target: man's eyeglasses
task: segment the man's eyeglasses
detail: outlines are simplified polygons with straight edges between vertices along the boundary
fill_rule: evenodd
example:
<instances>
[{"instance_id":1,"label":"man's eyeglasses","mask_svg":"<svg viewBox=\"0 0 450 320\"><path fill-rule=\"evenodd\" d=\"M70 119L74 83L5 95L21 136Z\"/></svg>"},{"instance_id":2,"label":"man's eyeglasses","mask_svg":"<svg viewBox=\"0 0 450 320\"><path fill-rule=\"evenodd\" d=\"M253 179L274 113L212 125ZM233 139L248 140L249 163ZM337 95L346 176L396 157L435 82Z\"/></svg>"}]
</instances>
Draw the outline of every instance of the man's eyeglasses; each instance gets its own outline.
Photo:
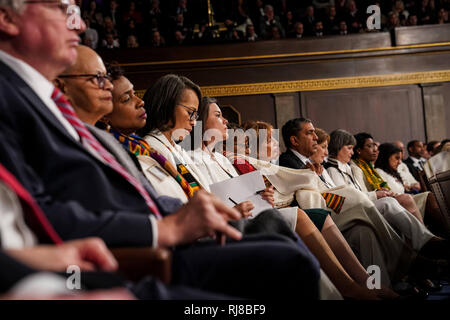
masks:
<instances>
[{"instance_id":1,"label":"man's eyeglasses","mask_svg":"<svg viewBox=\"0 0 450 320\"><path fill-rule=\"evenodd\" d=\"M70 0L28 0L23 2L26 4L54 4L58 6L58 7L64 14L69 15L76 14L81 17L81 11L79 7L79 6L70 3Z\"/></svg>"},{"instance_id":2,"label":"man's eyeglasses","mask_svg":"<svg viewBox=\"0 0 450 320\"><path fill-rule=\"evenodd\" d=\"M59 78L71 78L86 77L91 79L95 81L94 82L100 89L104 89L106 81L107 80L108 80L112 83L112 78L110 74L103 74L100 73L96 74L72 74L60 75Z\"/></svg>"},{"instance_id":3,"label":"man's eyeglasses","mask_svg":"<svg viewBox=\"0 0 450 320\"><path fill-rule=\"evenodd\" d=\"M186 108L187 109L191 111L193 111L189 113L189 119L190 121L194 121L198 119L199 118L199 114L198 114L197 110L194 109L194 108L187 106L186 106L182 104L177 104L179 105Z\"/></svg>"}]
</instances>

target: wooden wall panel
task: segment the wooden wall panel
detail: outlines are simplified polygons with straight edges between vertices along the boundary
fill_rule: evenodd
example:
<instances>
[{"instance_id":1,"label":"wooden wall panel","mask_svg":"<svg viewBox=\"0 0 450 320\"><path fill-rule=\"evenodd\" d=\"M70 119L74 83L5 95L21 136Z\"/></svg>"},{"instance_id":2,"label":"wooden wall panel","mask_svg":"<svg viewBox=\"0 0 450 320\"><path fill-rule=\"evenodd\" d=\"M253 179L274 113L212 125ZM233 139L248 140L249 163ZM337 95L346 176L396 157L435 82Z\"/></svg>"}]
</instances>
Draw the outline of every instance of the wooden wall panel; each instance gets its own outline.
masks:
<instances>
[{"instance_id":1,"label":"wooden wall panel","mask_svg":"<svg viewBox=\"0 0 450 320\"><path fill-rule=\"evenodd\" d=\"M218 102L222 105L231 105L238 110L241 114L241 118L242 122L249 120L257 120L264 121L276 126L275 108L274 101L274 97L268 94L266 95L257 95L225 97L218 98Z\"/></svg>"},{"instance_id":2,"label":"wooden wall panel","mask_svg":"<svg viewBox=\"0 0 450 320\"><path fill-rule=\"evenodd\" d=\"M448 25L444 24L436 24L432 25L416 26L403 27L395 28L395 45L399 46L406 45L419 44L439 42L446 42L450 41L450 29Z\"/></svg>"},{"instance_id":3,"label":"wooden wall panel","mask_svg":"<svg viewBox=\"0 0 450 320\"><path fill-rule=\"evenodd\" d=\"M420 87L413 85L391 87L336 90L313 92L301 92L301 110L302 116L310 118L316 126L330 132L338 128L345 129L354 134L363 131L371 133L379 141L384 142L397 140L408 141L412 139L425 139L424 122Z\"/></svg>"}]
</instances>

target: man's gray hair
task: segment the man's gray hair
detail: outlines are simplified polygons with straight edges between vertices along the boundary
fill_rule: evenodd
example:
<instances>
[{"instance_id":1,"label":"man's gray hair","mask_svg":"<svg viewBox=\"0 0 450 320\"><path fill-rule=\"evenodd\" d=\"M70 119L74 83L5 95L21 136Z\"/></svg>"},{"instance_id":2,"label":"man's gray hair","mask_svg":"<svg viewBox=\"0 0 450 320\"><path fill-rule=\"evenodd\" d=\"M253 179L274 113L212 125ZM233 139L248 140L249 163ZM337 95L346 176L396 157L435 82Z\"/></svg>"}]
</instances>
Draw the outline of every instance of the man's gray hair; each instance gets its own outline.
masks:
<instances>
[{"instance_id":1,"label":"man's gray hair","mask_svg":"<svg viewBox=\"0 0 450 320\"><path fill-rule=\"evenodd\" d=\"M347 145L351 145L355 146L356 144L356 140L353 135L346 131L341 129L340 129L333 131L330 135L330 141L328 146L328 150L330 158L336 158L338 153L342 148L343 147Z\"/></svg>"},{"instance_id":2,"label":"man's gray hair","mask_svg":"<svg viewBox=\"0 0 450 320\"><path fill-rule=\"evenodd\" d=\"M13 9L14 11L19 12L24 8L25 0L0 0L0 7Z\"/></svg>"}]
</instances>

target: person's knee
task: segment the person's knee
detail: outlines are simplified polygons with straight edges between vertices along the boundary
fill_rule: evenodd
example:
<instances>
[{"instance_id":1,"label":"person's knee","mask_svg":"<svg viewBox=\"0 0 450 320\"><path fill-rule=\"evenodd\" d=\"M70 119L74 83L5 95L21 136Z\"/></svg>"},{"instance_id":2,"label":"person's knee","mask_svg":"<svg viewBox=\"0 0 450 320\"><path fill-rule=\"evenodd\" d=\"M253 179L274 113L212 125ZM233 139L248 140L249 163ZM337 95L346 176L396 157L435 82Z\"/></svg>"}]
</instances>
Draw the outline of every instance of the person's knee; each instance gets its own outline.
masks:
<instances>
[{"instance_id":1,"label":"person's knee","mask_svg":"<svg viewBox=\"0 0 450 320\"><path fill-rule=\"evenodd\" d=\"M414 202L414 201L411 195L407 194L401 194L396 197L397 200L402 203L409 204L413 202Z\"/></svg>"}]
</instances>

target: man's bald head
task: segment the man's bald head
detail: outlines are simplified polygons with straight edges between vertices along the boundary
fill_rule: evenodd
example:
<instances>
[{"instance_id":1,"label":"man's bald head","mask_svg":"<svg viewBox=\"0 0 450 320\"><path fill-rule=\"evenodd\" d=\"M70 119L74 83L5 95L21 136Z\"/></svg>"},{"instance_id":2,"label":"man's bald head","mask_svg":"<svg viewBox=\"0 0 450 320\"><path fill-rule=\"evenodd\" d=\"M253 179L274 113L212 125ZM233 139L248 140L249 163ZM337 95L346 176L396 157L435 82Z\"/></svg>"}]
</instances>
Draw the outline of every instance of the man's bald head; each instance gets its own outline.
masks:
<instances>
[{"instance_id":1,"label":"man's bald head","mask_svg":"<svg viewBox=\"0 0 450 320\"><path fill-rule=\"evenodd\" d=\"M403 142L399 141L395 141L393 144L402 149L404 148L404 146Z\"/></svg>"},{"instance_id":2,"label":"man's bald head","mask_svg":"<svg viewBox=\"0 0 450 320\"><path fill-rule=\"evenodd\" d=\"M405 151L403 142L402 142L398 140L392 143L397 146L397 147L401 149L402 153L402 157L405 153Z\"/></svg>"}]
</instances>

